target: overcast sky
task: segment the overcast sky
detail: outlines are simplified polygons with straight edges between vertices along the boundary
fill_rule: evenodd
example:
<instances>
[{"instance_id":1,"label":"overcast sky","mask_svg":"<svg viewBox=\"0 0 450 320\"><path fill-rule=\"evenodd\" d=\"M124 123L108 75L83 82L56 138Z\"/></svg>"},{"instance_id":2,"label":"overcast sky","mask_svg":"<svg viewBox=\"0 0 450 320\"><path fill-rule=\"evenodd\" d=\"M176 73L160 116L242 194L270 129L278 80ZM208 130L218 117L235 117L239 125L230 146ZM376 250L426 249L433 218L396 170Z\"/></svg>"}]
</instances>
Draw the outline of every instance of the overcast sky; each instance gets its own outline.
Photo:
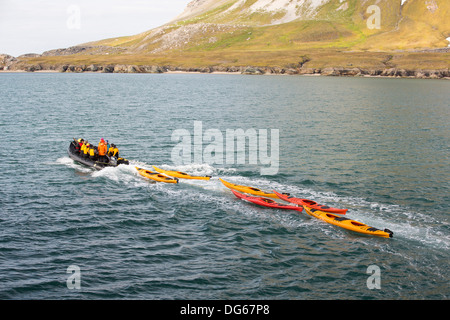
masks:
<instances>
[{"instance_id":1,"label":"overcast sky","mask_svg":"<svg viewBox=\"0 0 450 320\"><path fill-rule=\"evenodd\" d=\"M50 0L0 0L0 52L16 56L27 53L41 53L48 50L67 47L91 41L114 37L137 34L165 24L180 14L191 0Z\"/></svg>"}]
</instances>

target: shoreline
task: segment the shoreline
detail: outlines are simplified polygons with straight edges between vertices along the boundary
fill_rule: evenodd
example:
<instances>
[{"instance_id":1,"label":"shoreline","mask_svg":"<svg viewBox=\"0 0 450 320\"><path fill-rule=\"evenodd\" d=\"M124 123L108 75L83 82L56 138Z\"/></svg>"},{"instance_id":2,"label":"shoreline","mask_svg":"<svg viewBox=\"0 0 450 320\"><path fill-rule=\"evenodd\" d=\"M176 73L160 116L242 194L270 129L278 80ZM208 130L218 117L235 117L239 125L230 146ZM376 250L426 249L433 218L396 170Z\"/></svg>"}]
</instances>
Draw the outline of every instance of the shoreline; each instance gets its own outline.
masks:
<instances>
[{"instance_id":1,"label":"shoreline","mask_svg":"<svg viewBox=\"0 0 450 320\"><path fill-rule=\"evenodd\" d=\"M242 58L234 59L226 56L222 57L220 62L206 58L196 62L173 56L161 58L157 63L154 59L159 56L136 61L133 56L89 58L84 56L52 56L20 57L16 58L9 55L0 55L0 73L11 72L66 73L122 73L215 74L273 75L337 76L356 77L418 78L423 79L450 79L450 50L449 51L425 54L414 52L400 53L388 52L352 53L336 51L315 51L311 53L291 52L278 56L251 57L244 54ZM289 54L294 57L288 58Z\"/></svg>"},{"instance_id":2,"label":"shoreline","mask_svg":"<svg viewBox=\"0 0 450 320\"><path fill-rule=\"evenodd\" d=\"M64 71L52 69L28 70L18 69L20 70L0 70L0 74L5 73L70 73L89 73L93 74L110 73L146 74L200 74L223 75L253 75L276 76L295 76L316 77L320 76L333 77L349 77L372 78L406 79L427 79L450 80L450 74L448 70L421 70L413 71L414 74L408 75L405 74L401 71L389 69L382 71L378 70L366 72L349 73L345 71L341 72L336 70L344 70L341 68L326 68L333 70L330 72L310 72L282 72L261 72L261 69L256 67L246 67L247 69L236 71L217 71L211 70L207 72L198 70L177 70L161 70L157 72L117 72L115 69L110 72L106 72L102 69L95 71L90 70L76 71ZM248 68L259 70L254 72L249 72Z\"/></svg>"}]
</instances>

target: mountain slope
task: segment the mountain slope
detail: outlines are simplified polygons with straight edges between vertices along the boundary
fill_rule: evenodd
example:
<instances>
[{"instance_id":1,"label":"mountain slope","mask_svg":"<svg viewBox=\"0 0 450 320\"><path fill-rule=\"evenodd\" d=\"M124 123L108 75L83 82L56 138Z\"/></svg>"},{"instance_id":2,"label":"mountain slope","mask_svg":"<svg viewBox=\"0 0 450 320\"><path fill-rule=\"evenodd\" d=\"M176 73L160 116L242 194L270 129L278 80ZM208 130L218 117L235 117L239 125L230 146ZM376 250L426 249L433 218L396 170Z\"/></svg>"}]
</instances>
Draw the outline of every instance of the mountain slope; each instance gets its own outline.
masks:
<instances>
[{"instance_id":1,"label":"mountain slope","mask_svg":"<svg viewBox=\"0 0 450 320\"><path fill-rule=\"evenodd\" d=\"M410 68L449 69L449 52L415 52L448 47L449 42L445 39L450 36L450 1L444 0L194 0L186 7L185 11L163 26L136 35L102 40L83 44L75 47L47 52L38 58L21 59L23 63L37 63L49 65L79 64L175 65L184 68L247 66L291 68L305 67L314 68L339 67L380 68L400 68L404 66Z\"/></svg>"},{"instance_id":2,"label":"mountain slope","mask_svg":"<svg viewBox=\"0 0 450 320\"><path fill-rule=\"evenodd\" d=\"M98 42L93 44L127 47L134 52L139 51L146 53L177 49L190 49L200 46L200 50L225 47L252 48L258 47L262 50L275 46L275 51L282 48L339 47L362 50L388 50L433 48L444 47L448 45L446 38L450 36L450 2L446 0L408 0L402 4L402 0L239 0L230 1L196 0L191 2L183 13L165 26L135 36ZM268 39L275 41L275 45L271 44ZM252 35L245 38L245 34Z\"/></svg>"}]
</instances>

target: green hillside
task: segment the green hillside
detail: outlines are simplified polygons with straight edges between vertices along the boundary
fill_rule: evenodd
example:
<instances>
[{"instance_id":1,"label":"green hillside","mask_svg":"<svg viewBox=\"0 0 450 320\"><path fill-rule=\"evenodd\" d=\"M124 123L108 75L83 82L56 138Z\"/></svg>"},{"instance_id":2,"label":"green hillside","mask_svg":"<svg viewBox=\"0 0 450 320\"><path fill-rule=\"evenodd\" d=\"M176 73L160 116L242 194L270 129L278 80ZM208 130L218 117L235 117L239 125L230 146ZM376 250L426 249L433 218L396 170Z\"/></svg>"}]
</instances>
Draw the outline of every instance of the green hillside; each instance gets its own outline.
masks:
<instances>
[{"instance_id":1,"label":"green hillside","mask_svg":"<svg viewBox=\"0 0 450 320\"><path fill-rule=\"evenodd\" d=\"M237 0L229 1L193 0L179 17L161 27L135 35L108 39L82 44L83 50L79 52L51 53L35 58L22 59L21 64L33 63L48 65L83 64L173 65L188 68L215 66L258 66L285 67L299 65L306 67L328 67L351 66L363 68L404 67L416 69L424 68L435 69L449 68L449 52L425 52L430 49L445 48L450 44L446 39L450 36L450 0L286 0ZM415 61L419 56L428 58Z\"/></svg>"},{"instance_id":2,"label":"green hillside","mask_svg":"<svg viewBox=\"0 0 450 320\"><path fill-rule=\"evenodd\" d=\"M178 49L189 50L221 50L225 48L242 49L276 50L298 48L317 48L342 47L363 50L375 50L416 49L446 47L449 43L446 38L450 36L450 2L446 0L407 0L402 7L401 0L324 0L324 4L318 7L313 14L296 13L299 18L285 23L278 23L287 13L281 10L267 11L250 11L249 8L258 1L250 0L233 9L232 5L240 1L227 1L221 6L188 19L174 22L165 26L162 32L149 31L138 35L100 41L92 44L124 47L134 51L150 52L156 49L161 42L183 40L177 33L185 32L189 34L189 43L178 43ZM371 17L375 12L366 12L374 3L379 9L379 28L371 28L371 21L377 17ZM173 39L168 39L171 34Z\"/></svg>"}]
</instances>

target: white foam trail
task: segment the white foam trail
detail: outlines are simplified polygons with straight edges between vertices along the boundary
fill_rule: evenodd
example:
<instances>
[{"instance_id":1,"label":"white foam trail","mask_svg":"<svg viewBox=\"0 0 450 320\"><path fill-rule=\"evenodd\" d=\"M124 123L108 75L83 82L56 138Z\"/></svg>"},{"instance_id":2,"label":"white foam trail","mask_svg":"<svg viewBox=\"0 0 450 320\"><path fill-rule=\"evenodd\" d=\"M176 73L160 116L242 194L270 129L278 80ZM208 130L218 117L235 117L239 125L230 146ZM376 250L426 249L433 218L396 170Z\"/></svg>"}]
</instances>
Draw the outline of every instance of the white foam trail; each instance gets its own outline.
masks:
<instances>
[{"instance_id":1,"label":"white foam trail","mask_svg":"<svg viewBox=\"0 0 450 320\"><path fill-rule=\"evenodd\" d=\"M169 170L185 172L189 174L194 175L202 176L211 175L215 173L215 168L207 164L193 164L185 165L173 166L164 164L160 165L161 166L155 165L155 166L165 170Z\"/></svg>"},{"instance_id":2,"label":"white foam trail","mask_svg":"<svg viewBox=\"0 0 450 320\"><path fill-rule=\"evenodd\" d=\"M205 176L207 175L212 176L222 174L236 173L237 170L234 168L217 168L212 166L208 164L197 164L193 163L195 164L179 165L178 166L163 164L159 165L155 165L155 166L165 170L171 170L185 172L192 175Z\"/></svg>"},{"instance_id":3,"label":"white foam trail","mask_svg":"<svg viewBox=\"0 0 450 320\"><path fill-rule=\"evenodd\" d=\"M107 167L101 170L92 173L92 177L97 178L105 178L113 181L117 183L122 183L127 186L140 187L146 187L150 185L152 181L141 176L139 174L135 167L148 167L148 165L144 166L140 163L130 161L130 165L126 165L122 164L116 167Z\"/></svg>"},{"instance_id":4,"label":"white foam trail","mask_svg":"<svg viewBox=\"0 0 450 320\"><path fill-rule=\"evenodd\" d=\"M104 177L112 180L116 182L122 182L126 183L129 182L131 177L133 177L129 174L128 166L126 165L120 165L117 167L107 167L101 170L93 172L92 176L96 178L99 177Z\"/></svg>"},{"instance_id":5,"label":"white foam trail","mask_svg":"<svg viewBox=\"0 0 450 320\"><path fill-rule=\"evenodd\" d=\"M92 169L90 168L77 163L70 158L68 157L61 157L56 160L56 164L63 165L64 165L71 168L85 173L89 173L92 172Z\"/></svg>"},{"instance_id":6,"label":"white foam trail","mask_svg":"<svg viewBox=\"0 0 450 320\"><path fill-rule=\"evenodd\" d=\"M314 219L285 218L283 214L274 214L274 210L266 212L260 208L247 205L243 206L242 201L236 201L227 188L217 179L220 177L227 181L238 184L256 187L268 192L275 190L289 193L293 196L310 199L327 205L349 209L346 217L359 221L380 229L388 228L394 232L394 238L398 238L417 241L426 246L441 248L448 250L450 246L450 236L437 232L433 225L443 223L432 216L422 213L410 208L395 205L372 202L356 197L340 196L332 192L323 192L297 186L272 181L265 177L241 177L234 168L218 168L205 164L194 164L175 166L164 164L156 164L154 165L166 170L173 170L185 172L194 175L209 175L213 177L210 181L198 180L179 179L180 184L193 186L191 192L186 192L186 189L175 188L163 183L154 184L139 175L134 166L140 167L150 170L154 170L153 165L138 161L131 161L129 165L122 165L95 171L82 165L78 164L68 157L63 157L56 160L56 164L64 165L86 173L90 173L95 178L106 178L118 183L138 187L148 187L165 193L170 197L216 203L225 210L230 210L262 219L274 219L287 227L299 227L317 228L334 238L345 237L345 233L337 232L330 225L318 222Z\"/></svg>"},{"instance_id":7,"label":"white foam trail","mask_svg":"<svg viewBox=\"0 0 450 320\"><path fill-rule=\"evenodd\" d=\"M267 192L274 190L281 192L287 192L296 197L309 199L332 206L349 209L346 217L359 221L379 229L388 228L394 232L394 238L398 238L416 241L431 247L435 247L448 250L450 247L450 236L437 232L435 228L430 225L442 225L443 222L428 214L406 207L394 204L386 204L374 202L370 202L362 198L344 196L340 196L332 192L322 192L307 188L284 184L272 181L266 178L251 178L239 176L228 176L224 179L230 182L259 188ZM324 231L330 230L332 234L334 227L325 223L321 228Z\"/></svg>"}]
</instances>

